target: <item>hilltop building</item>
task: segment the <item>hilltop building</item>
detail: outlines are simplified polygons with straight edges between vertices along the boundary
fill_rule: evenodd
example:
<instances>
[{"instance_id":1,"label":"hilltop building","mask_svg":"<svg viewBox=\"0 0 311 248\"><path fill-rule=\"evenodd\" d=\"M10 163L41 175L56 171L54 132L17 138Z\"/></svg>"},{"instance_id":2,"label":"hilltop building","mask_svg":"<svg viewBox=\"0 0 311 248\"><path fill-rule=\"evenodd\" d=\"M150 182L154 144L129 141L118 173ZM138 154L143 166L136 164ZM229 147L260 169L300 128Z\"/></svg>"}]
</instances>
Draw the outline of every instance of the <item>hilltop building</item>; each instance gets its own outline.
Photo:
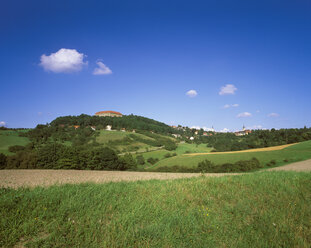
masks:
<instances>
[{"instance_id":1,"label":"hilltop building","mask_svg":"<svg viewBox=\"0 0 311 248\"><path fill-rule=\"evenodd\" d=\"M96 113L95 112L95 116L99 116L104 117L108 116L109 117L120 117L124 116L119 112L113 111L101 111Z\"/></svg>"},{"instance_id":2,"label":"hilltop building","mask_svg":"<svg viewBox=\"0 0 311 248\"><path fill-rule=\"evenodd\" d=\"M246 129L244 125L243 124L243 128L242 131L238 131L234 133L236 136L242 136L247 135L253 131Z\"/></svg>"}]
</instances>

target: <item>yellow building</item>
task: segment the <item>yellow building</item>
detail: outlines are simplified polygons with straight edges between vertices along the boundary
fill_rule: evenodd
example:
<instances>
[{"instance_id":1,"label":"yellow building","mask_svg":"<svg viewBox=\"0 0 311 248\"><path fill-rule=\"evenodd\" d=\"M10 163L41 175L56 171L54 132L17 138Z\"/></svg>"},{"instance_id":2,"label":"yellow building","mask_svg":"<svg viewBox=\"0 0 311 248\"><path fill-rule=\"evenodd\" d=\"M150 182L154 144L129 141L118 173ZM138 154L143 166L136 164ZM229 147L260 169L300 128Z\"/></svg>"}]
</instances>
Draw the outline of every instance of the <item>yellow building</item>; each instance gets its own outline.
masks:
<instances>
[{"instance_id":1,"label":"yellow building","mask_svg":"<svg viewBox=\"0 0 311 248\"><path fill-rule=\"evenodd\" d=\"M106 117L104 116L115 117L122 117L122 114L118 112L114 111L101 111L96 113L95 112L95 116L102 116Z\"/></svg>"}]
</instances>

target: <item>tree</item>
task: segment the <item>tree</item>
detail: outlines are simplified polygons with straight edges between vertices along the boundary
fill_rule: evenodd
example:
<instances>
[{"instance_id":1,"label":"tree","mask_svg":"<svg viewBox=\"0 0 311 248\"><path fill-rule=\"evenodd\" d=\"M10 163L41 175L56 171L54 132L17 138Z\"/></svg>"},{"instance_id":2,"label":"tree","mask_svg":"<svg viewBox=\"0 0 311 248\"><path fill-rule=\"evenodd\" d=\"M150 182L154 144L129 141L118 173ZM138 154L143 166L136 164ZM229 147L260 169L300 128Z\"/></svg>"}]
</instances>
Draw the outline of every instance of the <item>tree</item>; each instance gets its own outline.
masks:
<instances>
[{"instance_id":1,"label":"tree","mask_svg":"<svg viewBox=\"0 0 311 248\"><path fill-rule=\"evenodd\" d=\"M145 163L145 160L143 156L142 155L138 155L136 158L137 164L142 165L146 164Z\"/></svg>"},{"instance_id":2,"label":"tree","mask_svg":"<svg viewBox=\"0 0 311 248\"><path fill-rule=\"evenodd\" d=\"M5 155L2 153L0 153L0 169L5 169L7 164L7 159L6 155Z\"/></svg>"}]
</instances>

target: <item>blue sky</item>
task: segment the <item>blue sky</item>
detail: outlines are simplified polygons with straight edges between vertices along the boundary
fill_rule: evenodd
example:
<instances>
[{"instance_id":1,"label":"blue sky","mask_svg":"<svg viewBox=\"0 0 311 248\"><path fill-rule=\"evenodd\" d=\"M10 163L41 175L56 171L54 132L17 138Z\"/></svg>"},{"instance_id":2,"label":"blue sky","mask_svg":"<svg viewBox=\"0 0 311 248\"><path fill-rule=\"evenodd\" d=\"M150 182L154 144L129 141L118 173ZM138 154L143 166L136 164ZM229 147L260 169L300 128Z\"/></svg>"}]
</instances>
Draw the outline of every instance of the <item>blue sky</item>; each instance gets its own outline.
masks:
<instances>
[{"instance_id":1,"label":"blue sky","mask_svg":"<svg viewBox=\"0 0 311 248\"><path fill-rule=\"evenodd\" d=\"M10 127L34 127L39 123L47 123L59 116L68 115L91 114L103 110L114 110L126 114L142 115L173 125L195 126L234 131L244 126L252 128L285 128L311 126L311 31L311 1L140 1L1 1L0 16L0 47L1 51L0 70L1 96L0 124Z\"/></svg>"}]
</instances>

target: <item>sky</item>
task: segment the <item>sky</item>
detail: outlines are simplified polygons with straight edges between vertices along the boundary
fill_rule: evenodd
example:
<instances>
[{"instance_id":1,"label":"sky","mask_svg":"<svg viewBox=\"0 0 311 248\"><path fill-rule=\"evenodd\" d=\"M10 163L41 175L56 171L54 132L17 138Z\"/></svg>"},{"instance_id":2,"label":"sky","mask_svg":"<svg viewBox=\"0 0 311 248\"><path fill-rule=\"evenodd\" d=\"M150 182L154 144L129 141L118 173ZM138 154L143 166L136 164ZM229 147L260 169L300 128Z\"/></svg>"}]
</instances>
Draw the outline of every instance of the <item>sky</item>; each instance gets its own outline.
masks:
<instances>
[{"instance_id":1,"label":"sky","mask_svg":"<svg viewBox=\"0 0 311 248\"><path fill-rule=\"evenodd\" d=\"M208 129L213 127L218 131L235 131L245 127L254 129L261 128L300 128L311 125L311 2L306 0L284 1L207 1L160 1L105 1L45 1L3 0L0 7L0 80L1 88L0 126L33 128L38 124L45 124L60 116L86 114L93 115L96 111L112 110L127 114L141 115L172 125L180 125Z\"/></svg>"}]
</instances>

